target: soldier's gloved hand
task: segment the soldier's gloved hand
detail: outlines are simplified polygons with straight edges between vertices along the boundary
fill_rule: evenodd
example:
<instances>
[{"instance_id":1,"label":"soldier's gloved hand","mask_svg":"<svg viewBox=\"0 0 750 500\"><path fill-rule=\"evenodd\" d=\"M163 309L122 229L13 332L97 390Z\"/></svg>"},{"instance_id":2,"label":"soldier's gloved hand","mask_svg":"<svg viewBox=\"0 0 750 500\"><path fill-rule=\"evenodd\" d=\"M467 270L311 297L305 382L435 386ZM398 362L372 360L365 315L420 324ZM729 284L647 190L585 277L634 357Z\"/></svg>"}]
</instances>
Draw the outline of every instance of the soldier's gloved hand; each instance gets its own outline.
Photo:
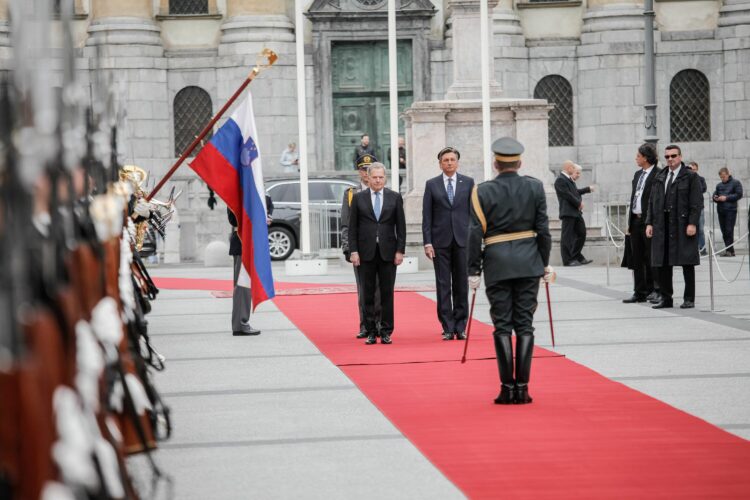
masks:
<instances>
[{"instance_id":1,"label":"soldier's gloved hand","mask_svg":"<svg viewBox=\"0 0 750 500\"><path fill-rule=\"evenodd\" d=\"M543 274L542 280L546 283L552 283L555 281L556 277L556 272L555 272L553 267L551 266L546 266L544 272L544 276Z\"/></svg>"},{"instance_id":2,"label":"soldier's gloved hand","mask_svg":"<svg viewBox=\"0 0 750 500\"><path fill-rule=\"evenodd\" d=\"M468 279L468 285L471 290L475 290L478 289L481 283L481 277L482 276L479 275L475 276L470 276Z\"/></svg>"}]
</instances>

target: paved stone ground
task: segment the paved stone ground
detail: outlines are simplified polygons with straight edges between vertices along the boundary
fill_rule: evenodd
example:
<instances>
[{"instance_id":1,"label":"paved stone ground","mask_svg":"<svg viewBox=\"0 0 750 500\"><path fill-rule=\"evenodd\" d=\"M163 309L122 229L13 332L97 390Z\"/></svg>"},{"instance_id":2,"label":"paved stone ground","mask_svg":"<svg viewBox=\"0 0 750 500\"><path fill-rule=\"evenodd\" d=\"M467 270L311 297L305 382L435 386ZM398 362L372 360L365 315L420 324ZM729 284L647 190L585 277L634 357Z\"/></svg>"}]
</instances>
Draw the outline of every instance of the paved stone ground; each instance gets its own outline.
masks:
<instances>
[{"instance_id":1,"label":"paved stone ground","mask_svg":"<svg viewBox=\"0 0 750 500\"><path fill-rule=\"evenodd\" d=\"M149 317L154 344L167 358L167 370L156 377L157 385L172 408L175 435L155 453L157 462L173 476L176 498L454 498L462 495L357 389L348 378L333 365L270 303L263 304L252 322L264 332L258 337L232 337L229 325L231 300L213 298L208 292L162 290ZM558 269L559 280L552 288L553 312L558 352L607 376L750 440L750 276L746 262L736 283L715 282L715 311L710 313L708 266L697 268L697 309L656 311L643 304L623 305L620 300L630 295L631 277L627 270L591 266ZM153 267L153 276L230 279L230 268L168 267ZM276 280L319 283L353 283L351 267L333 264L327 277L285 277L283 264L273 264ZM541 290L536 322L538 344L551 349L544 294ZM434 284L431 270L399 276L397 283ZM489 321L487 298L480 290L474 316L483 321ZM720 259L725 275L734 277L742 259ZM138 475L144 483L148 474L142 458L133 461ZM683 290L680 270L674 274L677 298Z\"/></svg>"}]
</instances>

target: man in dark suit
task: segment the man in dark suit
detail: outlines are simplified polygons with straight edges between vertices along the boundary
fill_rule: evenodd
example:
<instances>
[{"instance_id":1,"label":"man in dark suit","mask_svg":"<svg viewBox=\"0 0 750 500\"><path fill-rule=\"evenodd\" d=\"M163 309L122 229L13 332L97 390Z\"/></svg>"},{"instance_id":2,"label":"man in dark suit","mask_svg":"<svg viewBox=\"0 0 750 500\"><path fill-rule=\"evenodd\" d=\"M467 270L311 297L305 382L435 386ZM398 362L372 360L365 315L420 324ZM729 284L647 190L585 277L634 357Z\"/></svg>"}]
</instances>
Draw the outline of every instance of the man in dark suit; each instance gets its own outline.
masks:
<instances>
[{"instance_id":1,"label":"man in dark suit","mask_svg":"<svg viewBox=\"0 0 750 500\"><path fill-rule=\"evenodd\" d=\"M562 170L554 184L559 203L559 215L562 224L561 245L561 255L564 266L578 266L588 264L592 262L584 257L581 252L586 238L586 228L582 213L583 208L582 195L592 191L591 187L578 189L573 178L575 174L577 165L568 159L563 164Z\"/></svg>"},{"instance_id":2,"label":"man in dark suit","mask_svg":"<svg viewBox=\"0 0 750 500\"><path fill-rule=\"evenodd\" d=\"M684 300L681 309L694 308L695 292L695 266L700 264L698 248L697 227L703 202L700 183L696 174L686 167L682 161L681 150L677 145L668 145L665 150L665 157L668 167L664 169L655 177L646 218L646 236L651 239L651 258L652 266L658 268L661 301L652 307L656 309L673 307L673 286L672 282L673 266L682 266L685 283Z\"/></svg>"},{"instance_id":3,"label":"man in dark suit","mask_svg":"<svg viewBox=\"0 0 750 500\"><path fill-rule=\"evenodd\" d=\"M422 228L425 254L433 263L435 271L437 294L437 308L438 318L442 326L443 340L466 339L465 330L468 317L468 298L466 253L465 249L469 222L469 201L474 182L472 178L458 173L460 154L455 148L446 147L437 154L442 174L427 181L424 189Z\"/></svg>"},{"instance_id":4,"label":"man in dark suit","mask_svg":"<svg viewBox=\"0 0 750 500\"><path fill-rule=\"evenodd\" d=\"M369 185L368 170L370 165L378 160L374 157L366 153L357 160L357 166L360 182L359 188L350 188L345 192L342 204L341 217L341 227L342 249L347 262L351 262L349 243L349 233L348 228L350 217L350 210L355 194L367 189ZM356 338L366 338L368 335L365 326L365 312L363 282L360 271L361 267L353 267L357 289L360 321L359 328ZM381 309L379 289L376 286L375 297L375 317L376 325L380 324Z\"/></svg>"},{"instance_id":5,"label":"man in dark suit","mask_svg":"<svg viewBox=\"0 0 750 500\"><path fill-rule=\"evenodd\" d=\"M634 292L631 297L623 300L624 303L635 303L658 299L659 292L657 283L651 265L651 240L646 237L646 219L652 187L654 180L662 170L656 166L658 159L658 154L654 145L650 143L644 143L638 149L635 160L639 168L633 177L628 224L629 241L631 249L631 257L630 266L633 270Z\"/></svg>"},{"instance_id":6,"label":"man in dark suit","mask_svg":"<svg viewBox=\"0 0 750 500\"><path fill-rule=\"evenodd\" d=\"M394 326L394 288L397 266L403 262L406 240L406 224L402 198L400 194L385 188L386 168L382 163L373 163L368 170L369 188L355 195L350 209L349 230L349 245L352 265L362 267L360 278L364 284L367 339L365 343L369 345L376 343L377 328L374 309L376 280L377 276L382 308L380 330L381 344L392 344L391 336Z\"/></svg>"},{"instance_id":7,"label":"man in dark suit","mask_svg":"<svg viewBox=\"0 0 750 500\"><path fill-rule=\"evenodd\" d=\"M249 322L251 313L251 294L250 289L242 286L238 286L238 279L240 274L241 268L242 243L237 232L237 220L233 212L227 207L227 213L229 222L232 227L229 244L230 244L229 253L233 258L233 298L231 318L233 336L240 336L259 335L261 331L251 326ZM266 195L267 223L270 224L274 207L270 196Z\"/></svg>"},{"instance_id":8,"label":"man in dark suit","mask_svg":"<svg viewBox=\"0 0 750 500\"><path fill-rule=\"evenodd\" d=\"M502 390L495 400L496 404L527 404L532 402L528 389L534 341L533 315L537 307L537 297L541 278L548 282L553 275L552 267L548 267L551 243L543 182L531 177L518 175L524 146L513 138L505 137L494 142L492 148L495 155L494 166L499 175L495 179L479 184L472 192L472 214L467 244L469 287L476 290L480 283L480 273L484 270L486 290L494 329L493 335ZM514 330L516 335L515 375L511 335Z\"/></svg>"}]
</instances>

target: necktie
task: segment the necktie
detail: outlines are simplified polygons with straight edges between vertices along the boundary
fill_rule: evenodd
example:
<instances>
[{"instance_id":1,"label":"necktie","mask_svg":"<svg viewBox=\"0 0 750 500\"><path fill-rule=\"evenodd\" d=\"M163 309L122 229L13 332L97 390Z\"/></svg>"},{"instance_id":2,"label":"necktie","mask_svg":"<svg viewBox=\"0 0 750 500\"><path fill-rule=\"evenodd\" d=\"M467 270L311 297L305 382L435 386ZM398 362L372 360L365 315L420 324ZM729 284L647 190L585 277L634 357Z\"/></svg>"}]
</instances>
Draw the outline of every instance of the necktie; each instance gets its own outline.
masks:
<instances>
[{"instance_id":1,"label":"necktie","mask_svg":"<svg viewBox=\"0 0 750 500\"><path fill-rule=\"evenodd\" d=\"M448 178L447 192L448 198L451 205L452 205L454 198L454 190L452 184L452 178Z\"/></svg>"},{"instance_id":2,"label":"necktie","mask_svg":"<svg viewBox=\"0 0 750 500\"><path fill-rule=\"evenodd\" d=\"M636 189L636 193L633 199L632 206L632 210L635 211L637 206L637 201L641 195L645 177L645 172L646 171L642 170L638 181Z\"/></svg>"},{"instance_id":3,"label":"necktie","mask_svg":"<svg viewBox=\"0 0 750 500\"><path fill-rule=\"evenodd\" d=\"M381 201L380 197L381 193L380 192L376 192L375 194L374 211L376 219L378 220L380 219L381 211Z\"/></svg>"},{"instance_id":4,"label":"necktie","mask_svg":"<svg viewBox=\"0 0 750 500\"><path fill-rule=\"evenodd\" d=\"M665 193L666 192L668 192L671 186L673 179L674 175L674 171L670 171L668 181L666 185Z\"/></svg>"}]
</instances>

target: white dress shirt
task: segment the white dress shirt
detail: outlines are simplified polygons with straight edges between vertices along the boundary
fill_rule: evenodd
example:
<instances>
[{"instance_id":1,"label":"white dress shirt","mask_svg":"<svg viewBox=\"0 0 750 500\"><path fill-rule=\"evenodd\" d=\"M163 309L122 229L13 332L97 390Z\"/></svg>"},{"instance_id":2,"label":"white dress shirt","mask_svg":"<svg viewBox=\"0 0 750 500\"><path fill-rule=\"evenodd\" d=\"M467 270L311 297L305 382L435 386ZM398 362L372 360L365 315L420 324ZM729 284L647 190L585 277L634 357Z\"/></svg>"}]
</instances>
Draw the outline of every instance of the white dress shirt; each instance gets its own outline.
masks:
<instances>
[{"instance_id":1,"label":"white dress shirt","mask_svg":"<svg viewBox=\"0 0 750 500\"><path fill-rule=\"evenodd\" d=\"M649 176L653 169L653 165L648 168L642 171L641 175L637 184L636 187L637 190L634 197L634 205L632 211L634 214L638 215L642 214L642 207L641 202L642 194L645 188L645 185ZM640 184L640 189L637 188Z\"/></svg>"}]
</instances>

